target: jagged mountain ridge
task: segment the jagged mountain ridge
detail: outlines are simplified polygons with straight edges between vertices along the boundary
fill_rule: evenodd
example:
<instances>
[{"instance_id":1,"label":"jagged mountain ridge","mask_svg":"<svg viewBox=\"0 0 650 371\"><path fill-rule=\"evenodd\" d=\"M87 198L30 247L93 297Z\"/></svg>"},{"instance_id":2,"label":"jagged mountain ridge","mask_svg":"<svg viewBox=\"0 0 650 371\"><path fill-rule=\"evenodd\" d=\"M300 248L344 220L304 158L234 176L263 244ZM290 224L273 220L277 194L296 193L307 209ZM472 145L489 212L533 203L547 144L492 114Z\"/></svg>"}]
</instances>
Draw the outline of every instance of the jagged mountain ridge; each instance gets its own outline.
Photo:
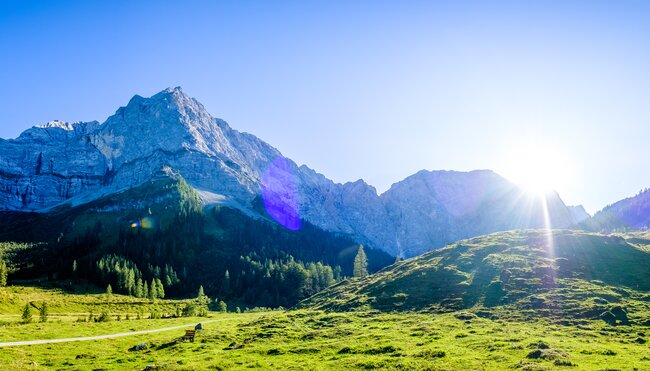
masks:
<instances>
[{"instance_id":1,"label":"jagged mountain ridge","mask_svg":"<svg viewBox=\"0 0 650 371\"><path fill-rule=\"evenodd\" d=\"M251 205L260 194L262 175L274 160L282 156L279 151L253 135L236 131L224 121L212 117L199 102L188 96L179 88L169 88L149 98L136 96L103 123L89 122L72 124L56 121L29 129L13 140L0 139L0 209L44 212L63 203L80 204L145 182L164 166L179 172L198 191L206 204L221 203L252 213ZM295 181L300 207L299 216L322 229L351 235L357 240L399 256L413 256L459 239L499 230L545 226L540 202L531 199L521 189L489 170L479 170L466 173L450 171L422 171L397 183L380 196L372 186L361 181L337 184L311 169L288 160L288 167L278 176ZM546 196L554 228L574 225L572 215L556 193Z\"/></svg>"}]
</instances>

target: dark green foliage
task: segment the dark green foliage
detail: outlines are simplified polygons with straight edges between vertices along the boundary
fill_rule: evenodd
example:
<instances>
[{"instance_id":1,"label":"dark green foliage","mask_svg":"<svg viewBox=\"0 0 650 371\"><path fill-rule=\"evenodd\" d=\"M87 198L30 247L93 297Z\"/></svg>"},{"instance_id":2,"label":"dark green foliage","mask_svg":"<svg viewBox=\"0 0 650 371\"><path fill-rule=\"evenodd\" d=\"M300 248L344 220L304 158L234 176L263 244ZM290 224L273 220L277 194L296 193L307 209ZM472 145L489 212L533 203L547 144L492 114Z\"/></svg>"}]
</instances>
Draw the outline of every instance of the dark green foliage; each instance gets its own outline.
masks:
<instances>
[{"instance_id":1,"label":"dark green foliage","mask_svg":"<svg viewBox=\"0 0 650 371\"><path fill-rule=\"evenodd\" d=\"M28 323L32 322L33 316L31 306L28 302L23 308L22 315L21 313L21 318L23 323Z\"/></svg>"},{"instance_id":2,"label":"dark green foliage","mask_svg":"<svg viewBox=\"0 0 650 371\"><path fill-rule=\"evenodd\" d=\"M221 312L227 312L227 304L223 301L219 301L218 304L218 311Z\"/></svg>"},{"instance_id":3,"label":"dark green foliage","mask_svg":"<svg viewBox=\"0 0 650 371\"><path fill-rule=\"evenodd\" d=\"M251 306L289 306L352 273L355 251L348 248L355 242L345 236L323 231L305 222L299 231L288 231L271 220L250 217L234 209L219 207L203 210L198 194L180 177L167 177L147 183L139 187L76 207L62 207L49 214L1 213L0 237L26 241L48 241L23 252L16 262L16 278L34 278L46 272L52 279L85 278L104 288L110 283L114 292L148 298L154 289L155 297L187 297L193 295L198 284L204 284L206 294ZM365 248L369 271L375 271L391 263L395 259L377 249ZM135 199L146 208L122 208L124 204L132 204ZM149 217L156 223L140 223Z\"/></svg>"},{"instance_id":4,"label":"dark green foliage","mask_svg":"<svg viewBox=\"0 0 650 371\"><path fill-rule=\"evenodd\" d=\"M420 352L415 355L417 357L425 358L429 359L442 358L446 356L446 354L444 351L436 350L426 350L421 352Z\"/></svg>"},{"instance_id":5,"label":"dark green foliage","mask_svg":"<svg viewBox=\"0 0 650 371\"><path fill-rule=\"evenodd\" d=\"M556 359L553 364L556 366L562 366L575 367L578 366L574 363L568 360L560 359Z\"/></svg>"},{"instance_id":6,"label":"dark green foliage","mask_svg":"<svg viewBox=\"0 0 650 371\"><path fill-rule=\"evenodd\" d=\"M197 305L193 303L188 303L187 305L186 303L182 310L182 316L187 317L196 316L199 310Z\"/></svg>"},{"instance_id":7,"label":"dark green foliage","mask_svg":"<svg viewBox=\"0 0 650 371\"><path fill-rule=\"evenodd\" d=\"M47 302L43 302L39 309L39 314L40 322L47 322L49 314L48 305L47 307Z\"/></svg>"},{"instance_id":8,"label":"dark green foliage","mask_svg":"<svg viewBox=\"0 0 650 371\"><path fill-rule=\"evenodd\" d=\"M112 320L112 319L108 311L102 311L99 316L95 320L95 322L108 322Z\"/></svg>"},{"instance_id":9,"label":"dark green foliage","mask_svg":"<svg viewBox=\"0 0 650 371\"><path fill-rule=\"evenodd\" d=\"M152 279L150 284L149 285L149 289L147 297L151 300L154 301L157 297L158 299L157 286L155 280L156 279Z\"/></svg>"},{"instance_id":10,"label":"dark green foliage","mask_svg":"<svg viewBox=\"0 0 650 371\"><path fill-rule=\"evenodd\" d=\"M159 267L148 265L147 274L143 274L134 262L121 256L112 254L104 256L96 262L96 275L89 277L96 282L110 285L112 290L114 286L118 293L140 297L150 297L151 291L153 285L154 298L164 298L165 295L164 286L160 277L162 273ZM175 271L169 266L165 266L164 273L165 281L177 283L177 279L173 279L176 275ZM150 276L152 285L147 284L147 290L145 293L143 280Z\"/></svg>"},{"instance_id":11,"label":"dark green foliage","mask_svg":"<svg viewBox=\"0 0 650 371\"><path fill-rule=\"evenodd\" d=\"M334 283L334 276L332 268L319 262L305 264L295 260L290 255L287 259L258 261L248 256L240 258L237 266L235 278L231 289L236 292L245 292L244 301L270 307L285 306L290 306L299 300L313 294Z\"/></svg>"},{"instance_id":12,"label":"dark green foliage","mask_svg":"<svg viewBox=\"0 0 650 371\"><path fill-rule=\"evenodd\" d=\"M161 280L159 278L155 278L154 281L155 281L156 291L156 297L162 299L166 296L165 295L164 287Z\"/></svg>"},{"instance_id":13,"label":"dark green foliage","mask_svg":"<svg viewBox=\"0 0 650 371\"><path fill-rule=\"evenodd\" d=\"M8 275L8 271L6 263L0 256L0 287L4 287L7 285Z\"/></svg>"},{"instance_id":14,"label":"dark green foliage","mask_svg":"<svg viewBox=\"0 0 650 371\"><path fill-rule=\"evenodd\" d=\"M224 276L221 282L221 285L220 294L226 296L230 294L230 289L231 285L230 280L230 275L228 270L226 270L224 274Z\"/></svg>"}]
</instances>

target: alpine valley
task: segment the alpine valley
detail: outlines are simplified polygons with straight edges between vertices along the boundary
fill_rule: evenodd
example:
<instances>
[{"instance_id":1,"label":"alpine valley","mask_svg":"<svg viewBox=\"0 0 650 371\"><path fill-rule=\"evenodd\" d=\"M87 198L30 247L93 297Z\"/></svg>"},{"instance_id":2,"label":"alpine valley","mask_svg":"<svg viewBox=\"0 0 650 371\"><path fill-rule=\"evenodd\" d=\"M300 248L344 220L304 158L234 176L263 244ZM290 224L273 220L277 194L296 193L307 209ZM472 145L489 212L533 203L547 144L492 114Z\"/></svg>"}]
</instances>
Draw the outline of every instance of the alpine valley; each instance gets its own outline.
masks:
<instances>
[{"instance_id":1,"label":"alpine valley","mask_svg":"<svg viewBox=\"0 0 650 371\"><path fill-rule=\"evenodd\" d=\"M0 365L8 368L152 369L525 369L623 367L627 369L650 369L646 340L650 317L650 234L650 194L647 190L609 206L591 217L582 206L567 206L556 192L534 194L491 171L418 171L381 194L362 180L339 185L304 165L299 165L259 138L233 129L224 121L212 117L199 102L177 88L168 88L149 98L136 96L103 123L54 121L27 130L15 139L0 139L0 275L0 348ZM204 323L180 339L169 332L187 325L187 316ZM31 308L38 308L41 323L32 325ZM47 342L79 341L83 342L52 347ZM32 340L37 331L43 335L35 344ZM96 341L111 332L110 340ZM15 318L22 309L21 324Z\"/></svg>"},{"instance_id":2,"label":"alpine valley","mask_svg":"<svg viewBox=\"0 0 650 371\"><path fill-rule=\"evenodd\" d=\"M290 305L333 279L351 274L356 244L365 245L372 272L393 262L395 257L408 258L465 238L506 230L549 227L567 228L589 219L582 206L566 206L557 193L549 193L544 197L534 196L488 169L468 172L423 170L399 182L381 195L362 180L339 185L304 165L300 166L254 135L235 131L224 120L213 118L200 103L178 88L168 88L147 99L136 95L103 123L54 121L26 130L17 139L0 140L0 182L1 236L4 240L43 243L39 255L43 264L24 263L32 268L20 272L26 277L45 270L51 278L68 276L73 261L80 261L80 274L94 277L95 263L104 256L115 255L137 263L136 278L145 270L168 269L181 279L166 277L173 294L182 294L203 282L210 293L230 294L236 292L249 304ZM293 258L304 264L320 262L327 267L326 279L301 293L280 293L271 287L263 288L241 275L260 269L256 277L272 275L273 262L287 262ZM296 228L286 228L282 215L293 215L299 222ZM222 288L225 275L238 289ZM131 284L121 282L118 289L131 292ZM42 257L52 253L54 261Z\"/></svg>"}]
</instances>

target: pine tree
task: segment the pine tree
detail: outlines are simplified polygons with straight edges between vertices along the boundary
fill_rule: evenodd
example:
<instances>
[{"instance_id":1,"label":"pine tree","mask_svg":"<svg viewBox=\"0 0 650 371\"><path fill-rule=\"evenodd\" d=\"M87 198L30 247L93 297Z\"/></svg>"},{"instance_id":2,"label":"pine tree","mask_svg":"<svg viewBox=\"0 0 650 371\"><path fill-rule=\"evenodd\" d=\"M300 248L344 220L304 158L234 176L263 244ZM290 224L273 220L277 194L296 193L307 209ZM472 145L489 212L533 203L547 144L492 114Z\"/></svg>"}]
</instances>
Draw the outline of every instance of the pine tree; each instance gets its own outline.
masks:
<instances>
[{"instance_id":1,"label":"pine tree","mask_svg":"<svg viewBox=\"0 0 650 371\"><path fill-rule=\"evenodd\" d=\"M219 301L218 306L219 313L220 312L227 312L227 304L223 301Z\"/></svg>"},{"instance_id":2,"label":"pine tree","mask_svg":"<svg viewBox=\"0 0 650 371\"><path fill-rule=\"evenodd\" d=\"M367 258L362 245L360 245L356 256L354 260L354 264L353 275L355 277L363 277L368 275L367 265L368 266Z\"/></svg>"},{"instance_id":3,"label":"pine tree","mask_svg":"<svg viewBox=\"0 0 650 371\"><path fill-rule=\"evenodd\" d=\"M48 307L46 302L43 302L43 303L39 309L39 312L40 322L47 322L49 313Z\"/></svg>"},{"instance_id":4,"label":"pine tree","mask_svg":"<svg viewBox=\"0 0 650 371\"><path fill-rule=\"evenodd\" d=\"M135 294L136 286L135 275L135 271L133 268L129 268L131 269L128 269L127 280L127 291L129 295L133 295Z\"/></svg>"},{"instance_id":5,"label":"pine tree","mask_svg":"<svg viewBox=\"0 0 650 371\"><path fill-rule=\"evenodd\" d=\"M152 279L151 284L150 282L149 289L148 298L153 301L157 298L157 286L154 279Z\"/></svg>"},{"instance_id":6,"label":"pine tree","mask_svg":"<svg viewBox=\"0 0 650 371\"><path fill-rule=\"evenodd\" d=\"M33 317L32 314L31 307L29 303L26 303L23 309L21 318L23 323L29 323L31 322Z\"/></svg>"},{"instance_id":7,"label":"pine tree","mask_svg":"<svg viewBox=\"0 0 650 371\"><path fill-rule=\"evenodd\" d=\"M165 296L164 287L162 281L159 279L155 279L156 287L157 298L163 299Z\"/></svg>"},{"instance_id":8,"label":"pine tree","mask_svg":"<svg viewBox=\"0 0 650 371\"><path fill-rule=\"evenodd\" d=\"M112 287L109 283L106 288L106 294L110 297L112 294Z\"/></svg>"},{"instance_id":9,"label":"pine tree","mask_svg":"<svg viewBox=\"0 0 650 371\"><path fill-rule=\"evenodd\" d=\"M0 287L4 287L7 285L8 271L7 266L4 260L0 258Z\"/></svg>"},{"instance_id":10,"label":"pine tree","mask_svg":"<svg viewBox=\"0 0 650 371\"><path fill-rule=\"evenodd\" d=\"M135 292L135 296L139 298L141 298L144 296L143 293L143 282L141 278L138 278L136 285Z\"/></svg>"},{"instance_id":11,"label":"pine tree","mask_svg":"<svg viewBox=\"0 0 650 371\"><path fill-rule=\"evenodd\" d=\"M205 295L204 290L202 284L199 288L197 297L196 299L198 304L202 306L206 306L210 304L211 300L210 298Z\"/></svg>"},{"instance_id":12,"label":"pine tree","mask_svg":"<svg viewBox=\"0 0 650 371\"><path fill-rule=\"evenodd\" d=\"M149 296L149 289L147 281L145 280L143 284L143 291L142 298L148 298Z\"/></svg>"}]
</instances>

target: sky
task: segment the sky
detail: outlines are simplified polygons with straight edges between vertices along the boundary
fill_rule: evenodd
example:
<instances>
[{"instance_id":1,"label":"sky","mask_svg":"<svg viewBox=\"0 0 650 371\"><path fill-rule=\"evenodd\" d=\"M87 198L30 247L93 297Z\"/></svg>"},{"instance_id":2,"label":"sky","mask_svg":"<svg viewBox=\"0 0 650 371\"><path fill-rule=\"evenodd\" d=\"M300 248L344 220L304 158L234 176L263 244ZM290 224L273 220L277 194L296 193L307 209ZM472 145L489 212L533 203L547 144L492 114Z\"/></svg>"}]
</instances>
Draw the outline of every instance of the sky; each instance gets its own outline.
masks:
<instances>
[{"instance_id":1,"label":"sky","mask_svg":"<svg viewBox=\"0 0 650 371\"><path fill-rule=\"evenodd\" d=\"M518 183L541 172L568 204L583 204L590 213L650 186L650 41L650 2L644 1L292 1L14 1L0 0L0 138L14 138L31 126L57 119L67 121L103 121L136 94L149 96L170 86L182 86L185 92L201 101L212 115L228 121L233 128L255 134L299 164L305 164L339 183L361 178L381 192L418 170L456 170L491 169Z\"/></svg>"}]
</instances>

